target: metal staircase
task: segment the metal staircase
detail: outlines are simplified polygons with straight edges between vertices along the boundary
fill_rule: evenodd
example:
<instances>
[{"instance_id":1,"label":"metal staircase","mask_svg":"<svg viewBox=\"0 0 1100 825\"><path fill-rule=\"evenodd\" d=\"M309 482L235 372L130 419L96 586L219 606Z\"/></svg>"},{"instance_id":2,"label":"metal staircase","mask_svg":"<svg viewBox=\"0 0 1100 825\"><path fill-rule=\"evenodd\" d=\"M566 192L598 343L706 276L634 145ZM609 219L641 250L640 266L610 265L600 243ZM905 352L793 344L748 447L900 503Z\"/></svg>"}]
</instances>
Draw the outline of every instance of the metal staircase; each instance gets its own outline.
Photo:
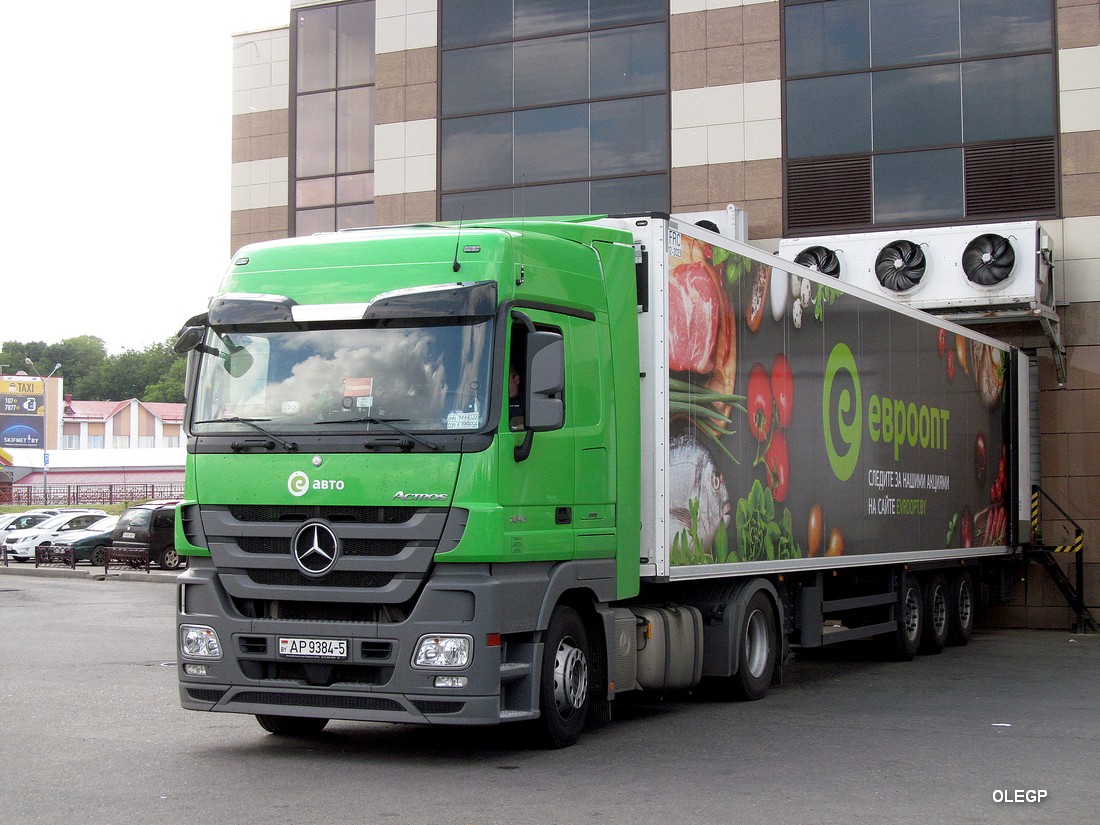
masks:
<instances>
[{"instance_id":1,"label":"metal staircase","mask_svg":"<svg viewBox=\"0 0 1100 825\"><path fill-rule=\"evenodd\" d=\"M1031 502L1031 520L1032 542L1028 551L1029 559L1040 562L1076 614L1076 632L1097 631L1097 623L1086 606L1084 598L1084 571L1083 552L1084 531L1040 486L1033 486ZM1041 536L1040 505L1041 499L1045 499L1073 526L1075 533L1072 543L1064 545L1043 545ZM1061 553L1073 553L1075 558L1075 581L1071 582L1054 554Z\"/></svg>"}]
</instances>

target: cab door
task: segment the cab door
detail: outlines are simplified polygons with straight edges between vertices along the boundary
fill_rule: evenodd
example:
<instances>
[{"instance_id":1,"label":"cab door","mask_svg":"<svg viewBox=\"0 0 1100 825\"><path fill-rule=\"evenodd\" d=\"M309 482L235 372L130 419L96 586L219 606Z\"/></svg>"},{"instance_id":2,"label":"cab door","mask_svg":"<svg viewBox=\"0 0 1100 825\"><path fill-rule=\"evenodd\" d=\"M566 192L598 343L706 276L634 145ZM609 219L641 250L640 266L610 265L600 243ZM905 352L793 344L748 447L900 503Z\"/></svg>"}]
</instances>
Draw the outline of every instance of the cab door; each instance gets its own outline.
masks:
<instances>
[{"instance_id":1,"label":"cab door","mask_svg":"<svg viewBox=\"0 0 1100 825\"><path fill-rule=\"evenodd\" d=\"M499 498L502 508L505 542L503 553L505 561L569 560L575 553L574 524L576 516L575 435L570 406L567 402L572 348L570 325L575 319L545 310L513 310L506 349L505 390L498 435ZM531 375L528 342L532 332L546 332L561 335L565 356L564 387L560 395L564 408L564 427L534 432L531 428L533 411L516 404L516 395L509 396L509 390L515 387L520 399L528 399L528 384L535 376Z\"/></svg>"}]
</instances>

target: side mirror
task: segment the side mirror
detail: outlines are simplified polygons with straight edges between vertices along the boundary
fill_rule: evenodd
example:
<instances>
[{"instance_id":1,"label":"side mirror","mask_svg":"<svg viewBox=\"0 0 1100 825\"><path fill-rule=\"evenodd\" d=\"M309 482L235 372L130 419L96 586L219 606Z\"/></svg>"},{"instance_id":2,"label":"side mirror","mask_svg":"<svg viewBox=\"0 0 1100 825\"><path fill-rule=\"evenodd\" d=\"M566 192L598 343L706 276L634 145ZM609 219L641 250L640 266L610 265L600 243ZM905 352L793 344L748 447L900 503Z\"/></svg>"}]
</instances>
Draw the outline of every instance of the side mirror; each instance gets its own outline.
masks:
<instances>
[{"instance_id":1,"label":"side mirror","mask_svg":"<svg viewBox=\"0 0 1100 825\"><path fill-rule=\"evenodd\" d=\"M537 331L527 335L526 397L525 401L527 430L538 432L560 429L564 426L565 414L563 393L565 380L564 343L562 336L557 332Z\"/></svg>"},{"instance_id":2,"label":"side mirror","mask_svg":"<svg viewBox=\"0 0 1100 825\"><path fill-rule=\"evenodd\" d=\"M179 333L173 348L176 353L185 354L197 348L202 341L204 337L206 330L205 326L193 326L189 325L183 327Z\"/></svg>"}]
</instances>

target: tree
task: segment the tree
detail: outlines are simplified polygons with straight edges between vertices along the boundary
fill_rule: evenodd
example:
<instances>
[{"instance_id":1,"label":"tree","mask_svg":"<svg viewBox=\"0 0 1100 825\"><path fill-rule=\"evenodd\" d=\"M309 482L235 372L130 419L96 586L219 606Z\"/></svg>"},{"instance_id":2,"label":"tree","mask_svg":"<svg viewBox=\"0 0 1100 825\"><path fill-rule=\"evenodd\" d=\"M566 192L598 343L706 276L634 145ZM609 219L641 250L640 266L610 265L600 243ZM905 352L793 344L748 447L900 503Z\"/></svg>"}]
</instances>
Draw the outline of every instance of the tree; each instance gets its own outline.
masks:
<instances>
[{"instance_id":1,"label":"tree","mask_svg":"<svg viewBox=\"0 0 1100 825\"><path fill-rule=\"evenodd\" d=\"M59 372L65 379L66 392L80 400L107 400L118 401L134 398L144 401L183 401L183 385L186 357L175 353L172 347L173 339L147 347L142 351L128 350L118 355L107 355L103 340L95 336L83 335L48 345L43 342L4 342L0 359L5 365L4 372L15 373L22 370L31 375L47 375L55 364L62 364ZM27 357L33 360L33 368L24 364Z\"/></svg>"},{"instance_id":2,"label":"tree","mask_svg":"<svg viewBox=\"0 0 1100 825\"><path fill-rule=\"evenodd\" d=\"M156 383L147 386L142 400L148 402L185 402L184 385L187 362L186 357L179 357L171 365L167 373Z\"/></svg>"}]
</instances>

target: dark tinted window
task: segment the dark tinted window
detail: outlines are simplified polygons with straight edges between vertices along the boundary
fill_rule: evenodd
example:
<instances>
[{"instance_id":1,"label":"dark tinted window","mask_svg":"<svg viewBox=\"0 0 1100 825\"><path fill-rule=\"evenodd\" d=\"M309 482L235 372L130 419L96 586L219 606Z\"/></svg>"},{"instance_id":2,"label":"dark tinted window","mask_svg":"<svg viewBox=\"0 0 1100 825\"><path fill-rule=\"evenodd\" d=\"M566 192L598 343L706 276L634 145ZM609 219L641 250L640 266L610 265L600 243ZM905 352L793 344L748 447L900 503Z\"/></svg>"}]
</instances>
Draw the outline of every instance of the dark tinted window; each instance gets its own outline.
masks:
<instances>
[{"instance_id":1,"label":"dark tinted window","mask_svg":"<svg viewBox=\"0 0 1100 825\"><path fill-rule=\"evenodd\" d=\"M589 97L589 43L587 34L568 35L515 43L514 103L518 107L544 105L553 103L583 100Z\"/></svg>"},{"instance_id":2,"label":"dark tinted window","mask_svg":"<svg viewBox=\"0 0 1100 825\"><path fill-rule=\"evenodd\" d=\"M885 67L950 59L959 57L959 0L870 0L871 63L872 67Z\"/></svg>"},{"instance_id":3,"label":"dark tinted window","mask_svg":"<svg viewBox=\"0 0 1100 825\"><path fill-rule=\"evenodd\" d=\"M785 59L787 76L792 76L837 72L867 68L869 64L868 31L868 10L866 0L833 0L833 2L789 6L785 11Z\"/></svg>"},{"instance_id":4,"label":"dark tinted window","mask_svg":"<svg viewBox=\"0 0 1100 825\"><path fill-rule=\"evenodd\" d=\"M788 82L786 87L787 99L787 152L789 157L807 157L868 152L871 148L871 125L870 74L858 74L816 78Z\"/></svg>"},{"instance_id":5,"label":"dark tinted window","mask_svg":"<svg viewBox=\"0 0 1100 825\"><path fill-rule=\"evenodd\" d=\"M1014 52L1048 50L1052 41L1052 23L1050 15L1050 0L961 0L961 36L963 57L971 57Z\"/></svg>"},{"instance_id":6,"label":"dark tinted window","mask_svg":"<svg viewBox=\"0 0 1100 825\"><path fill-rule=\"evenodd\" d=\"M963 154L961 148L932 151L882 155L874 158L874 175L875 223L905 223L956 219L963 216Z\"/></svg>"},{"instance_id":7,"label":"dark tinted window","mask_svg":"<svg viewBox=\"0 0 1100 825\"><path fill-rule=\"evenodd\" d=\"M609 202L607 193L644 188L648 199L632 208L668 210L668 165L669 161L667 0L516 0L512 3L474 3L461 1L441 3L443 33L441 50L440 201L443 218L589 212L595 202ZM636 177L645 184L626 184L626 176ZM480 28L470 22L471 15L479 18Z\"/></svg>"},{"instance_id":8,"label":"dark tinted window","mask_svg":"<svg viewBox=\"0 0 1100 825\"><path fill-rule=\"evenodd\" d=\"M439 4L441 21L441 45L445 48L507 40L512 38L512 0L445 0Z\"/></svg>"},{"instance_id":9,"label":"dark tinted window","mask_svg":"<svg viewBox=\"0 0 1100 825\"><path fill-rule=\"evenodd\" d=\"M337 228L337 206L343 216L352 211L357 219L372 212L375 109L375 1L365 0L332 6L296 9L294 33L295 87L293 100L295 143L290 194L295 235L305 235ZM348 186L347 181L370 182L366 185Z\"/></svg>"},{"instance_id":10,"label":"dark tinted window","mask_svg":"<svg viewBox=\"0 0 1100 825\"><path fill-rule=\"evenodd\" d=\"M1054 86L1052 55L1043 54L966 63L962 68L964 131L967 141L987 141L1050 135L1055 129L1054 100L1049 90Z\"/></svg>"},{"instance_id":11,"label":"dark tinted window","mask_svg":"<svg viewBox=\"0 0 1100 825\"><path fill-rule=\"evenodd\" d=\"M817 225L832 230L902 222L928 222L969 217L985 220L1027 212L1048 215L1057 204L1058 170L1049 160L1056 154L1057 121L1052 4L1049 0L783 0L786 226L804 234ZM981 184L1009 177L1019 184L1014 195L997 201ZM844 195L831 197L815 189L815 180Z\"/></svg>"},{"instance_id":12,"label":"dark tinted window","mask_svg":"<svg viewBox=\"0 0 1100 825\"><path fill-rule=\"evenodd\" d=\"M489 110L510 108L512 104L513 49L510 43L442 52L441 58L441 71L443 115L454 115Z\"/></svg>"},{"instance_id":13,"label":"dark tinted window","mask_svg":"<svg viewBox=\"0 0 1100 825\"><path fill-rule=\"evenodd\" d=\"M879 72L873 75L873 119L873 145L876 150L888 150L957 143L961 140L959 70L958 64L949 64Z\"/></svg>"}]
</instances>

